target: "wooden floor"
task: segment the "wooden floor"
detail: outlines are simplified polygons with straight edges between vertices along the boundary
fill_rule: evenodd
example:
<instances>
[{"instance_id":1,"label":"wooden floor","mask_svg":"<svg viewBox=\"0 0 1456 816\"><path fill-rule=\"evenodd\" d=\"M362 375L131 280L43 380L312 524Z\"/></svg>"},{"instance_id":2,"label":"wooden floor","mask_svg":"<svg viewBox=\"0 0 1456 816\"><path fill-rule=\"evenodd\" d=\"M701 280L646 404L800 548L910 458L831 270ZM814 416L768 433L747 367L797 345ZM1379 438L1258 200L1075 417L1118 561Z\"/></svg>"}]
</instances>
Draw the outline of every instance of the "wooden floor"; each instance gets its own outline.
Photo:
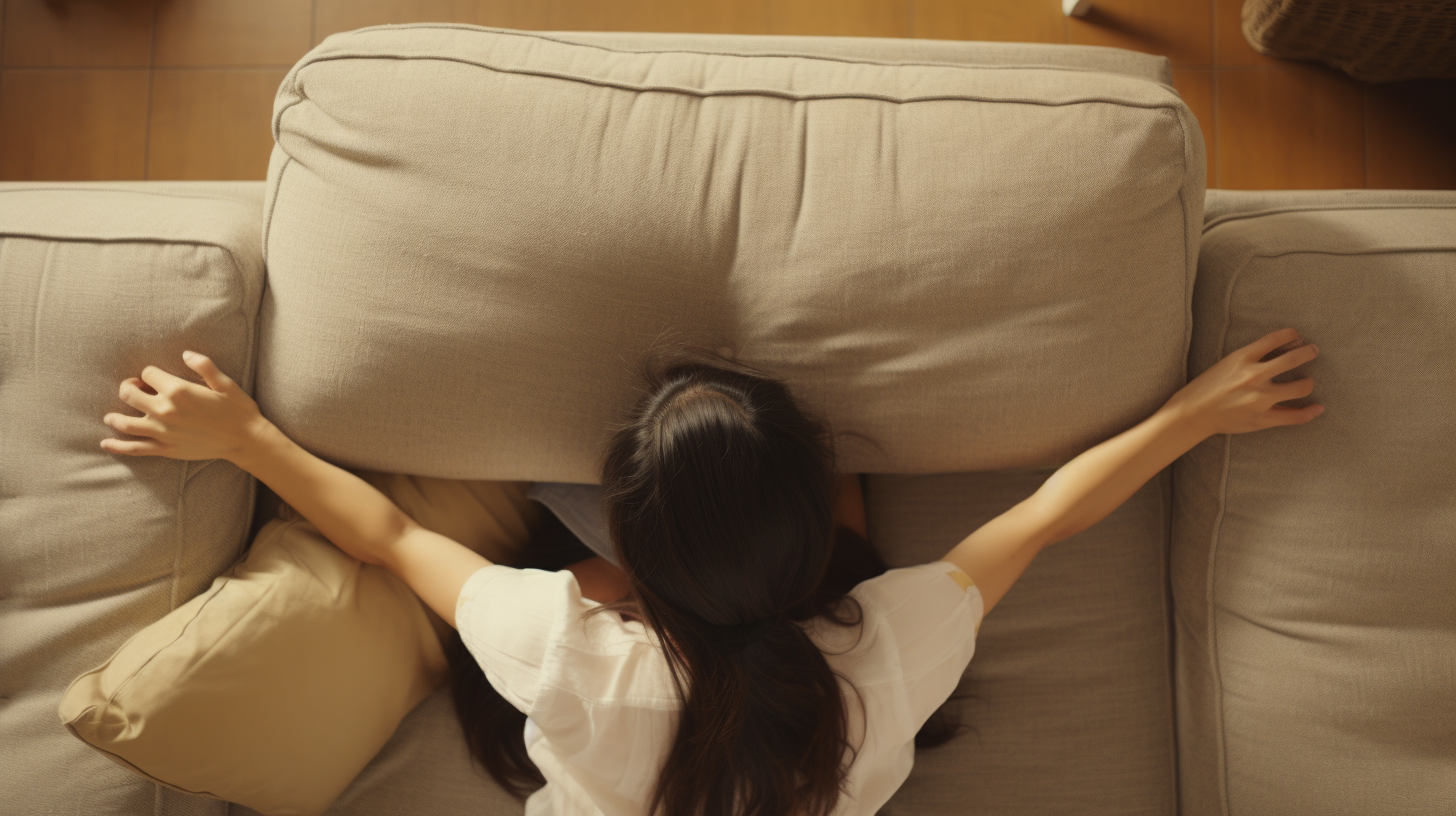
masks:
<instances>
[{"instance_id":1,"label":"wooden floor","mask_svg":"<svg viewBox=\"0 0 1456 816\"><path fill-rule=\"evenodd\" d=\"M541 30L619 30L805 34L1029 41L1120 46L1170 57L1176 85L1202 124L1208 148L1210 187L1252 189L1307 188L1456 188L1456 83L1427 81L1382 85L1362 85L1329 68L1271 60L1250 49L1239 28L1240 0L1098 0L1086 21L1065 19L1058 0L49 0L4 0L0 32L0 180L261 179L272 143L268 127L273 94L290 65L330 33L381 23L444 21Z\"/></svg>"}]
</instances>

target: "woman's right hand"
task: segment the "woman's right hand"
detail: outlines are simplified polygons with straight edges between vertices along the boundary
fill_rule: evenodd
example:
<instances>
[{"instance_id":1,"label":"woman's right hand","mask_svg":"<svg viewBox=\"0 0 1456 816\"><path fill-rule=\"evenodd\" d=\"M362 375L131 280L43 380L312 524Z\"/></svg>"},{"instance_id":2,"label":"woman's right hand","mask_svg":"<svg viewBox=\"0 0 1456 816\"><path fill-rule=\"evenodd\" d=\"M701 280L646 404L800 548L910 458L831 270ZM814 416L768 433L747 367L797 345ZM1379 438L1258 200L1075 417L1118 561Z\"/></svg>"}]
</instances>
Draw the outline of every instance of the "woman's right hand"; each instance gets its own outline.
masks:
<instances>
[{"instance_id":1,"label":"woman's right hand","mask_svg":"<svg viewBox=\"0 0 1456 816\"><path fill-rule=\"evenodd\" d=\"M1260 360L1279 347L1298 340L1300 335L1294 328L1287 328L1270 334L1230 354L1192 380L1169 400L1166 407L1184 414L1193 423L1211 435L1244 433L1277 426L1305 424L1325 411L1322 405L1314 404L1299 408L1277 406L1279 402L1307 397L1313 392L1314 380L1310 377L1283 383L1272 383L1272 378L1315 359L1320 351L1313 345L1300 346L1265 362Z\"/></svg>"}]
</instances>

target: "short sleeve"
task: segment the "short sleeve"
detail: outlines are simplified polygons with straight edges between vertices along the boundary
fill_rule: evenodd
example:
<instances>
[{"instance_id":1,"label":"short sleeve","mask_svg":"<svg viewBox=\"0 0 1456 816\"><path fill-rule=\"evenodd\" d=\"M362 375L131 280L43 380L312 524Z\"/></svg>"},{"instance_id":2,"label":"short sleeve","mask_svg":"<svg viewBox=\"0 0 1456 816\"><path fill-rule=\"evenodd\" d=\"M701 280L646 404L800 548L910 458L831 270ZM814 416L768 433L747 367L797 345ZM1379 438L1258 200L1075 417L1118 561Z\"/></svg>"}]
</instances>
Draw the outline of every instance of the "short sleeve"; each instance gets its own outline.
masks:
<instances>
[{"instance_id":1,"label":"short sleeve","mask_svg":"<svg viewBox=\"0 0 1456 816\"><path fill-rule=\"evenodd\" d=\"M464 585L456 604L456 625L464 643L496 690L517 709L530 715L537 702L544 681L546 663L570 622L578 620L588 607L571 572L556 572L491 565L474 572Z\"/></svg>"},{"instance_id":2,"label":"short sleeve","mask_svg":"<svg viewBox=\"0 0 1456 816\"><path fill-rule=\"evenodd\" d=\"M955 689L974 653L975 641L984 613L984 602L977 586L951 562L938 561L913 567L893 570L857 586L853 593L876 619L877 640L887 640L896 652L914 729L918 729Z\"/></svg>"}]
</instances>

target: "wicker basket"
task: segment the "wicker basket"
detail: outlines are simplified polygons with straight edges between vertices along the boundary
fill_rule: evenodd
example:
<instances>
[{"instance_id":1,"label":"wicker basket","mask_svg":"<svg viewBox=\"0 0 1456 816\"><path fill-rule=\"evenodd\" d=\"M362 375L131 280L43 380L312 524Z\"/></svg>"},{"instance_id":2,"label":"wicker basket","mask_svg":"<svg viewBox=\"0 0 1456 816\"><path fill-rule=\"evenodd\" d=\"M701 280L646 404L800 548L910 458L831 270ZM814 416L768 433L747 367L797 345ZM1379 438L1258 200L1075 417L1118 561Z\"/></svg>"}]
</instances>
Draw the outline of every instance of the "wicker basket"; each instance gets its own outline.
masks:
<instances>
[{"instance_id":1,"label":"wicker basket","mask_svg":"<svg viewBox=\"0 0 1456 816\"><path fill-rule=\"evenodd\" d=\"M1245 0L1242 11L1242 26L1246 39L1259 52L1279 58L1320 61L1341 69L1359 81L1382 82L1421 78L1456 78L1456 0Z\"/></svg>"}]
</instances>

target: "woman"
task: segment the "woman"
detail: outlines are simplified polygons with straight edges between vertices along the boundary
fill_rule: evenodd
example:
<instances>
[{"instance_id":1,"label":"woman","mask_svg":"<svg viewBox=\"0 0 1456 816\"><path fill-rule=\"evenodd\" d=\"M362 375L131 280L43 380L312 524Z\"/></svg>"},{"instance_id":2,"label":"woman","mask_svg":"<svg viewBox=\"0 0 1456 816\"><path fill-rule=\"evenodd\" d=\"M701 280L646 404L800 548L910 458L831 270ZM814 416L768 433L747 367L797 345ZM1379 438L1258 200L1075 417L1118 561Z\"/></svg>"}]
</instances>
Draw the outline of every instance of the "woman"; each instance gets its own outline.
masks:
<instances>
[{"instance_id":1,"label":"woman","mask_svg":"<svg viewBox=\"0 0 1456 816\"><path fill-rule=\"evenodd\" d=\"M812 816L875 812L909 775L916 732L951 692L971 657L978 625L1041 550L1102 520L1174 459L1209 436L1308 422L1324 410L1275 405L1311 394L1313 381L1273 384L1270 379L1313 359L1319 351L1308 344L1266 362L1263 358L1299 336L1286 328L1236 351L1181 389L1147 420L1063 465L1037 492L972 533L937 562L887 572L844 591L825 580L833 550L834 461L825 427L798 410L783 383L740 366L698 358L662 366L651 374L645 396L609 443L602 474L611 539L630 590L624 600L606 606L584 597L573 573L506 568L418 525L364 481L305 452L261 416L254 401L204 356L184 352L184 360L207 384L198 386L150 366L121 385L121 398L146 416L106 415L107 426L143 439L101 441L108 452L190 459L225 458L261 479L346 553L392 570L458 631L494 688L529 717L524 742L548 784L528 799L527 814L664 814L668 816Z\"/></svg>"}]
</instances>

